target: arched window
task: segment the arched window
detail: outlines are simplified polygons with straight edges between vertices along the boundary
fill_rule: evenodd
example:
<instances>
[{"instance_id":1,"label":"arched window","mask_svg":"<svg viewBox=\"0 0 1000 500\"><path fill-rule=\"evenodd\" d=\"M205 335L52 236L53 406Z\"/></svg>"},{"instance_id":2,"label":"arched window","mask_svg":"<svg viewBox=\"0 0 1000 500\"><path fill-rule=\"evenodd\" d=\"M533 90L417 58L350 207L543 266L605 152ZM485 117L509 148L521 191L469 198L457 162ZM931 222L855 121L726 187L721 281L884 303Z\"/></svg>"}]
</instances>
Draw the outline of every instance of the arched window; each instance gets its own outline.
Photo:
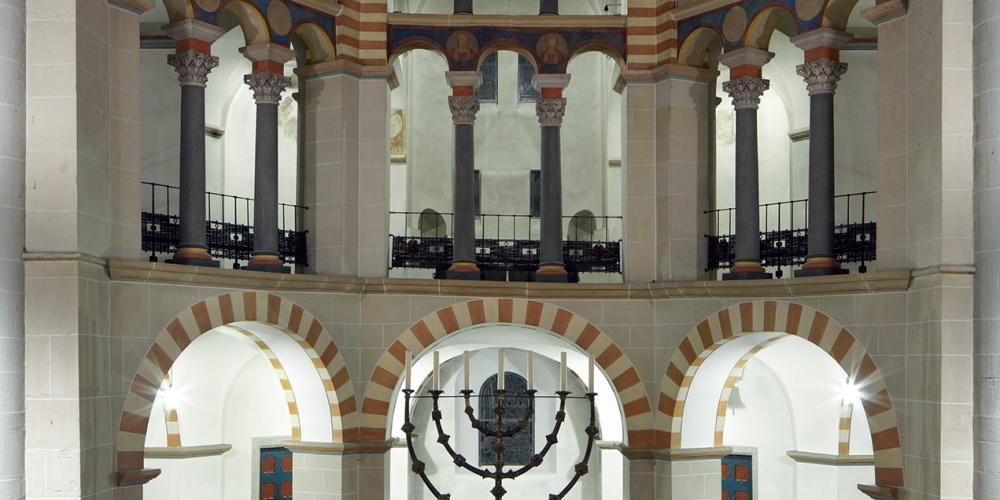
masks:
<instances>
[{"instance_id":1,"label":"arched window","mask_svg":"<svg viewBox=\"0 0 1000 500\"><path fill-rule=\"evenodd\" d=\"M505 372L505 412L502 418L503 429L508 429L517 425L527 414L530 406L527 394L527 383L525 378L515 373ZM534 442L534 420L532 415L527 427L513 437L504 438L504 464L509 465L527 465L535 453ZM493 375L484 382L480 390L478 418L492 429L496 418L497 398L497 375ZM480 434L479 439L479 458L480 466L495 465L494 438Z\"/></svg>"}]
</instances>

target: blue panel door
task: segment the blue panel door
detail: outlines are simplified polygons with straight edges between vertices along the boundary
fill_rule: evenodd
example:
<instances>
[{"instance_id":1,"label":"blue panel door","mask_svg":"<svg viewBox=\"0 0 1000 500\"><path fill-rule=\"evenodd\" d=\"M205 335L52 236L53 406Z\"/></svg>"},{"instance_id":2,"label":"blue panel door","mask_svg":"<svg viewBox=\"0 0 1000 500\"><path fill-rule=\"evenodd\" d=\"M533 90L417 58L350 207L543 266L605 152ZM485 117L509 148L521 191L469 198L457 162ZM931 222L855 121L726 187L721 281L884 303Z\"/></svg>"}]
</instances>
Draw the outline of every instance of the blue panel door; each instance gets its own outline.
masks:
<instances>
[{"instance_id":1,"label":"blue panel door","mask_svg":"<svg viewBox=\"0 0 1000 500\"><path fill-rule=\"evenodd\" d=\"M261 448L260 453L260 500L292 500L293 465L292 454L287 448L276 447L278 448Z\"/></svg>"},{"instance_id":2,"label":"blue panel door","mask_svg":"<svg viewBox=\"0 0 1000 500\"><path fill-rule=\"evenodd\" d=\"M748 455L734 455L723 457L721 466L722 488L721 500L752 500L753 496L752 473L752 457Z\"/></svg>"}]
</instances>

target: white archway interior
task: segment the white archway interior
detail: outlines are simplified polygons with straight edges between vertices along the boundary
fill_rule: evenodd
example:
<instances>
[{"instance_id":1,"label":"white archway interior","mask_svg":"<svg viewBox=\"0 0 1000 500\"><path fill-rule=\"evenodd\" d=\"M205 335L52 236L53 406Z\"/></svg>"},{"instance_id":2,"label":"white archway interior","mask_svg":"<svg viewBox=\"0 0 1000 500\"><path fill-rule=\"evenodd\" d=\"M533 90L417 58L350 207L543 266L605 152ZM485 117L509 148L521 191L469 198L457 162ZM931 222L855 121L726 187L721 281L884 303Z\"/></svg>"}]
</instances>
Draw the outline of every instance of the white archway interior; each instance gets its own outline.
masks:
<instances>
[{"instance_id":1,"label":"white archway interior","mask_svg":"<svg viewBox=\"0 0 1000 500\"><path fill-rule=\"evenodd\" d=\"M161 469L161 475L143 487L143 498L154 500L182 498L191 491L203 493L208 497L229 500L242 500L253 497L258 480L254 470L259 438L276 443L291 439L292 418L289 412L287 392L294 394L303 441L332 442L331 413L324 386L315 366L301 346L285 332L265 323L246 321L218 327L198 337L178 357L170 371L172 386L169 399L160 389L151 410L145 444L147 449L168 447L164 405L168 404L177 410L182 449L228 444L232 448L221 455L183 458L146 458L145 467ZM250 332L273 352L288 379L290 389L286 392L271 361L257 344L239 329Z\"/></svg>"},{"instance_id":2,"label":"white archway interior","mask_svg":"<svg viewBox=\"0 0 1000 500\"><path fill-rule=\"evenodd\" d=\"M576 345L559 336L525 326L492 324L476 326L451 335L431 347L413 361L413 384L415 391L425 387L431 376L434 350L440 353L442 386L448 395L464 388L463 351L471 352L471 388L478 393L484 380L496 372L498 349L505 349L505 370L526 376L527 353L518 346L530 346L535 355L535 385L541 394L552 394L558 389L560 353L567 352L567 365L571 371L568 389L576 395L584 393L589 356ZM566 498L616 500L625 498L624 487L625 461L615 444L626 440L622 407L610 379L598 368L594 376L598 395L596 408L602 448L595 446L589 463L590 471ZM504 485L513 497L552 493L572 477L574 465L580 460L585 442L584 430L589 414L585 402L571 400L567 405L567 418L559 435L560 440L541 466L522 478ZM430 405L424 400L414 404L410 420L417 426L415 447L434 483L454 498L487 496L492 485L467 471L457 471L447 454L436 441L437 433L429 416ZM390 454L390 477L388 497L393 500L432 498L423 484L410 470L404 434L401 430L404 409L401 378L391 410L390 432L397 444ZM452 436L451 444L474 465L478 465L478 433L472 429L464 412L464 400L442 398L443 430ZM536 403L534 439L536 453L545 444L545 436L552 430L557 405L554 399L538 399ZM478 404L472 404L479 415Z\"/></svg>"},{"instance_id":3,"label":"white archway interior","mask_svg":"<svg viewBox=\"0 0 1000 500\"><path fill-rule=\"evenodd\" d=\"M842 465L796 461L788 453L802 452L830 457L839 456L841 410L845 401L853 403L849 452L852 457L870 457L873 452L868 424L862 406L849 389L847 374L830 355L806 339L777 332L756 332L739 336L720 346L707 357L694 375L685 404L682 418L681 441L683 448L714 448L719 400L731 372L738 376L725 418L722 445L754 457L755 496L772 500L792 500L800 498L827 500L862 499L867 498L857 490L856 484L874 481L874 464ZM738 362L754 348L772 340L749 359L741 370L734 371Z\"/></svg>"}]
</instances>

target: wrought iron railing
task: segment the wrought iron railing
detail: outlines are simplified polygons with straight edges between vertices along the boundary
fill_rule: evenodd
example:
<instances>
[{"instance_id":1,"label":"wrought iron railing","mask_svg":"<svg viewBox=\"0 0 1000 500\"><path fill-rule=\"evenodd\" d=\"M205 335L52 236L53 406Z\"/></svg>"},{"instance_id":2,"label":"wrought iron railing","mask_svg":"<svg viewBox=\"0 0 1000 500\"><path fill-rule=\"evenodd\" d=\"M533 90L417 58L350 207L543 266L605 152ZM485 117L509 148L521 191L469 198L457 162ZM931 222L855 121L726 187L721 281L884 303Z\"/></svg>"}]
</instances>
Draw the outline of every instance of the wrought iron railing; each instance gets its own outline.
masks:
<instances>
[{"instance_id":1,"label":"wrought iron railing","mask_svg":"<svg viewBox=\"0 0 1000 500\"><path fill-rule=\"evenodd\" d=\"M233 268L238 268L250 260L253 252L253 199L213 192L206 192L206 239L210 254L215 258L233 260ZM157 262L161 255L173 256L179 237L179 187L144 181L142 195L142 251L149 253L150 261ZM279 203L278 209L279 239L279 253L286 264L307 266L306 237L308 231L304 230L303 213L308 207Z\"/></svg>"},{"instance_id":2,"label":"wrought iron railing","mask_svg":"<svg viewBox=\"0 0 1000 500\"><path fill-rule=\"evenodd\" d=\"M476 216L476 245L477 263L487 276L511 273L510 279L526 279L539 265L540 218L534 216L518 215L480 214ZM453 250L452 232L453 222L452 213L422 212L390 212L390 268L414 268L435 270L435 277L443 277L452 260ZM622 218L618 216L576 216L563 216L563 259L572 281L578 279L579 273L621 273L621 252Z\"/></svg>"},{"instance_id":3,"label":"wrought iron railing","mask_svg":"<svg viewBox=\"0 0 1000 500\"><path fill-rule=\"evenodd\" d=\"M802 199L760 205L760 243L762 262L765 267L774 268L776 277L783 277L783 268L798 266L804 263L808 252L808 199ZM858 272L867 272L867 263L876 259L876 224L873 217L873 205L874 191L836 195L835 206L834 248L840 263L859 263ZM734 256L735 208L705 211L709 221L708 248L707 271L732 268Z\"/></svg>"}]
</instances>

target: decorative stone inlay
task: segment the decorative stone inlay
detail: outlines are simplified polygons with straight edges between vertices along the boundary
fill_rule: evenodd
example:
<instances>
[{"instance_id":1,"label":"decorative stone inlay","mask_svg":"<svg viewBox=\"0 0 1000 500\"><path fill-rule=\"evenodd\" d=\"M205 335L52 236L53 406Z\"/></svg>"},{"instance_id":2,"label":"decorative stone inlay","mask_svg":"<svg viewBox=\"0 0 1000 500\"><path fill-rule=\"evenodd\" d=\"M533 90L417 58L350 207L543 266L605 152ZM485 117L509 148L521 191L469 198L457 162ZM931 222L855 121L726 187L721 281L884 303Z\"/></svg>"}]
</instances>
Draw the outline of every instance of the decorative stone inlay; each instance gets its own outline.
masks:
<instances>
[{"instance_id":1,"label":"decorative stone inlay","mask_svg":"<svg viewBox=\"0 0 1000 500\"><path fill-rule=\"evenodd\" d=\"M769 80L759 78L751 76L743 76L723 83L723 90L731 96L735 109L757 109L760 103L760 99L764 91L769 90Z\"/></svg>"},{"instance_id":2,"label":"decorative stone inlay","mask_svg":"<svg viewBox=\"0 0 1000 500\"><path fill-rule=\"evenodd\" d=\"M797 74L803 77L806 83L810 95L826 93L832 94L836 92L838 82L842 75L845 74L848 68L848 64L828 59L819 59L814 61L797 66Z\"/></svg>"},{"instance_id":3,"label":"decorative stone inlay","mask_svg":"<svg viewBox=\"0 0 1000 500\"><path fill-rule=\"evenodd\" d=\"M197 5L208 12L215 12L220 6L222 0L196 0Z\"/></svg>"},{"instance_id":4,"label":"decorative stone inlay","mask_svg":"<svg viewBox=\"0 0 1000 500\"><path fill-rule=\"evenodd\" d=\"M738 40L743 36L748 24L748 17L746 11L741 7L738 6L731 9L726 15L723 21L723 34L727 41L734 42Z\"/></svg>"},{"instance_id":5,"label":"decorative stone inlay","mask_svg":"<svg viewBox=\"0 0 1000 500\"><path fill-rule=\"evenodd\" d=\"M473 94L469 96L449 96L449 105L452 114L453 120L455 124L474 124L476 115L480 108L479 98Z\"/></svg>"},{"instance_id":6,"label":"decorative stone inlay","mask_svg":"<svg viewBox=\"0 0 1000 500\"><path fill-rule=\"evenodd\" d=\"M541 126L561 126L565 112L566 102L566 98L543 98L538 99L536 106L536 112Z\"/></svg>"},{"instance_id":7,"label":"decorative stone inlay","mask_svg":"<svg viewBox=\"0 0 1000 500\"><path fill-rule=\"evenodd\" d=\"M187 52L168 55L168 64L174 67L178 75L178 79L181 85L191 85L204 87L207 83L207 77L210 71L219 65L219 57L213 56L195 51L189 51Z\"/></svg>"},{"instance_id":8,"label":"decorative stone inlay","mask_svg":"<svg viewBox=\"0 0 1000 500\"><path fill-rule=\"evenodd\" d=\"M292 15L286 3L281 0L274 0L269 5L267 9L267 17L268 23L272 31L277 35L284 36L291 32L292 24Z\"/></svg>"},{"instance_id":9,"label":"decorative stone inlay","mask_svg":"<svg viewBox=\"0 0 1000 500\"><path fill-rule=\"evenodd\" d=\"M277 104L280 100L281 94L284 89L291 85L292 81L291 78L269 72L246 74L243 81L253 90L254 98L256 103Z\"/></svg>"},{"instance_id":10,"label":"decorative stone inlay","mask_svg":"<svg viewBox=\"0 0 1000 500\"><path fill-rule=\"evenodd\" d=\"M824 0L798 0L795 5L796 13L801 20L810 20L815 18L822 10L825 4Z\"/></svg>"}]
</instances>

